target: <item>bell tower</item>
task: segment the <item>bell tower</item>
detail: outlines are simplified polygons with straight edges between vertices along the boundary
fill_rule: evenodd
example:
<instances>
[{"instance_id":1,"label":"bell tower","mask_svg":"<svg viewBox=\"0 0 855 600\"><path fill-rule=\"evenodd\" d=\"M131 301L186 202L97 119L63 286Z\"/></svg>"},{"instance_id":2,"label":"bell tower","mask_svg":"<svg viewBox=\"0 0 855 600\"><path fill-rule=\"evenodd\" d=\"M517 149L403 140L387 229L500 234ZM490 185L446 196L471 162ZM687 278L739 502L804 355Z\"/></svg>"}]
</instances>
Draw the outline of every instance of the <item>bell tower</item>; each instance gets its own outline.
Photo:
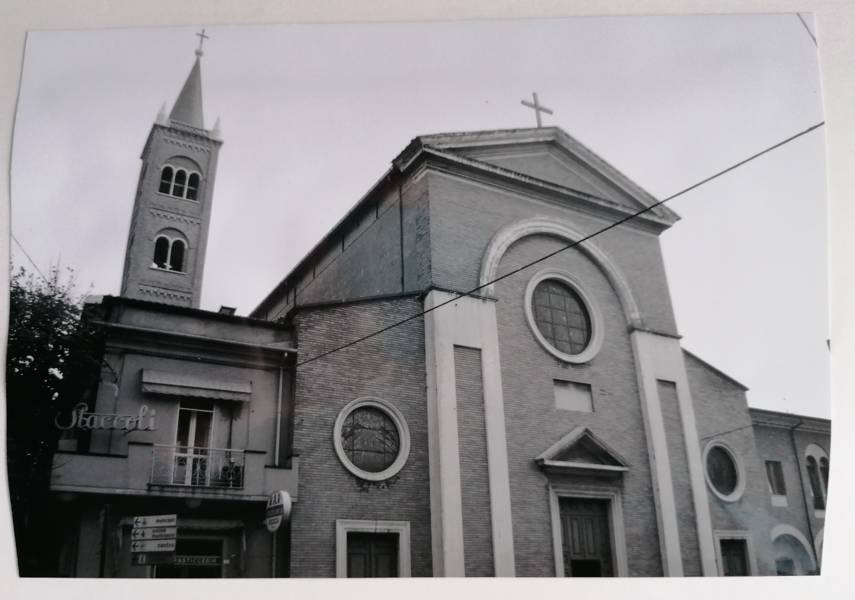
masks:
<instances>
[{"instance_id":1,"label":"bell tower","mask_svg":"<svg viewBox=\"0 0 855 600\"><path fill-rule=\"evenodd\" d=\"M211 131L204 128L200 61L205 34L203 29L193 66L170 112L166 114L166 105L162 106L141 153L142 163L126 249L121 296L195 308L199 307L218 153L221 143L218 119Z\"/></svg>"}]
</instances>

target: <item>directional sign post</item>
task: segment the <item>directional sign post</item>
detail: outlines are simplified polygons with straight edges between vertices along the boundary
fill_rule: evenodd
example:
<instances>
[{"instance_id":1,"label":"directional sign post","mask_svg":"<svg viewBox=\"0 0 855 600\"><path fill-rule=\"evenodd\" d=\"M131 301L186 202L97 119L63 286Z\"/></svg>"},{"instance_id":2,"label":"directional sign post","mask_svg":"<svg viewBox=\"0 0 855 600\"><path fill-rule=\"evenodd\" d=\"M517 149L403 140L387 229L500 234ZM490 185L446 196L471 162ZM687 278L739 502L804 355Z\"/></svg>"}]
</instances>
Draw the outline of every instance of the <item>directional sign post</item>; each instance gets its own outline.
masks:
<instances>
[{"instance_id":1,"label":"directional sign post","mask_svg":"<svg viewBox=\"0 0 855 600\"><path fill-rule=\"evenodd\" d=\"M130 548L132 555L132 565L174 564L176 556L175 552L177 540L177 514L161 515L138 516L134 517Z\"/></svg>"}]
</instances>

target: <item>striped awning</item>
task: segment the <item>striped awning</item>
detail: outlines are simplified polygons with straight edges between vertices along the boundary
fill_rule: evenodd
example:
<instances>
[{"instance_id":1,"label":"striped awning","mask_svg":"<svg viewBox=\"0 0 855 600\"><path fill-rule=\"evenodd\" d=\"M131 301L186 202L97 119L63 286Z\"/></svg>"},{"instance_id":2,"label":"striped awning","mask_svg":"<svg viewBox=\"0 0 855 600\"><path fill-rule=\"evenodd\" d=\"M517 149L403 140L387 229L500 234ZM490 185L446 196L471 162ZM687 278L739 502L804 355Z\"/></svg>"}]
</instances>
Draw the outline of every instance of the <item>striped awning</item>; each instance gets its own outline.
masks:
<instances>
[{"instance_id":1,"label":"striped awning","mask_svg":"<svg viewBox=\"0 0 855 600\"><path fill-rule=\"evenodd\" d=\"M247 401L251 400L252 388L252 381L235 379L227 380L147 369L142 369L142 392L148 393L186 397L202 398L218 400Z\"/></svg>"}]
</instances>

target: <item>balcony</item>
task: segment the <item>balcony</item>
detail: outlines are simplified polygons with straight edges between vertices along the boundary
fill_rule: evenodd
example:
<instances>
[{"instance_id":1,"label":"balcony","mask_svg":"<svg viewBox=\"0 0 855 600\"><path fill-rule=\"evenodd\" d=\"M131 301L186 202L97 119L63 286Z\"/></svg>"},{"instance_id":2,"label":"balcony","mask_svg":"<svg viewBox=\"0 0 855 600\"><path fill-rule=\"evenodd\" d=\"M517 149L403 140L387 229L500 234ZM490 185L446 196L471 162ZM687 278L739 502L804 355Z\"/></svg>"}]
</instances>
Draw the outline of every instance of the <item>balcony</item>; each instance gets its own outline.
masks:
<instances>
[{"instance_id":1,"label":"balcony","mask_svg":"<svg viewBox=\"0 0 855 600\"><path fill-rule=\"evenodd\" d=\"M152 448L151 474L149 482L153 485L165 485L220 488L243 488L243 481L246 463L244 450L162 445L156 444Z\"/></svg>"},{"instance_id":2,"label":"balcony","mask_svg":"<svg viewBox=\"0 0 855 600\"><path fill-rule=\"evenodd\" d=\"M156 445L139 442L128 442L127 454L100 454L61 450L55 453L51 475L51 491L60 492L223 499L257 501L264 501L273 490L286 490L296 501L298 475L298 457L293 457L290 468L276 467L268 463L269 457L266 452L259 450L214 449Z\"/></svg>"}]
</instances>

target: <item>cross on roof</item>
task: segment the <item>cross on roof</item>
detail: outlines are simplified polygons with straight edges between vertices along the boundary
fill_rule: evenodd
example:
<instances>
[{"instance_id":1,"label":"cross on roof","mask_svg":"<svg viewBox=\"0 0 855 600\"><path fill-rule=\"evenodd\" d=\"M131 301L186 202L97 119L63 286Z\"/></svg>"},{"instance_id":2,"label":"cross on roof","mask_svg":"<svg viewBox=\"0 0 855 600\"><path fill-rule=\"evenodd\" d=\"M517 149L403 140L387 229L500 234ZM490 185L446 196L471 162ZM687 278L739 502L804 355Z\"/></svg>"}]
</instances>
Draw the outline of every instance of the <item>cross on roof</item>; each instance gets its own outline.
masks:
<instances>
[{"instance_id":1,"label":"cross on roof","mask_svg":"<svg viewBox=\"0 0 855 600\"><path fill-rule=\"evenodd\" d=\"M541 116L541 112L552 115L554 111L539 104L538 96L536 92L533 92L532 96L533 98L533 103L522 99L521 103L525 106L534 109L536 116L537 127L539 128L542 127Z\"/></svg>"},{"instance_id":2,"label":"cross on roof","mask_svg":"<svg viewBox=\"0 0 855 600\"><path fill-rule=\"evenodd\" d=\"M196 55L199 56L203 55L202 47L205 39L211 38L205 34L205 29L203 28L200 33L194 34L200 38L199 45L196 51Z\"/></svg>"}]
</instances>

